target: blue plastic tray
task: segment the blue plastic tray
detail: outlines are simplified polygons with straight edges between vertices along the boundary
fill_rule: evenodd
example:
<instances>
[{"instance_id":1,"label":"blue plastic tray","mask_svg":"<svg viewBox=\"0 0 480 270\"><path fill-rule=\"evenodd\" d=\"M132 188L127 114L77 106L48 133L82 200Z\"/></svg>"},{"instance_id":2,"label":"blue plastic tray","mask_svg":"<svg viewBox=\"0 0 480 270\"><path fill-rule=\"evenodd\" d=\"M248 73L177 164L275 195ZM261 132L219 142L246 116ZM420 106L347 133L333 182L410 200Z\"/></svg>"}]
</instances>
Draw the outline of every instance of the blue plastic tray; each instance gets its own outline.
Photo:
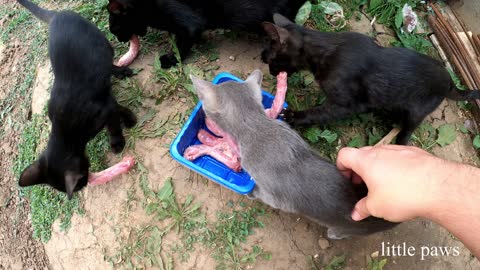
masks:
<instances>
[{"instance_id":1,"label":"blue plastic tray","mask_svg":"<svg viewBox=\"0 0 480 270\"><path fill-rule=\"evenodd\" d=\"M185 124L182 129L173 142L170 148L170 152L173 158L183 165L196 172L240 194L247 194L251 192L255 185L254 179L245 171L236 172L227 167L223 164L209 156L203 156L193 161L189 161L182 156L186 148L192 145L201 144L196 135L200 129L204 129L208 130L205 125L205 114L202 108L202 102L199 102L194 109L188 120ZM224 72L219 74L214 78L213 83L218 84L231 80L241 82L243 81L229 73ZM262 103L265 108L270 108L273 102L274 96L267 92L262 90L262 94L263 98ZM288 107L286 102L283 107Z\"/></svg>"}]
</instances>

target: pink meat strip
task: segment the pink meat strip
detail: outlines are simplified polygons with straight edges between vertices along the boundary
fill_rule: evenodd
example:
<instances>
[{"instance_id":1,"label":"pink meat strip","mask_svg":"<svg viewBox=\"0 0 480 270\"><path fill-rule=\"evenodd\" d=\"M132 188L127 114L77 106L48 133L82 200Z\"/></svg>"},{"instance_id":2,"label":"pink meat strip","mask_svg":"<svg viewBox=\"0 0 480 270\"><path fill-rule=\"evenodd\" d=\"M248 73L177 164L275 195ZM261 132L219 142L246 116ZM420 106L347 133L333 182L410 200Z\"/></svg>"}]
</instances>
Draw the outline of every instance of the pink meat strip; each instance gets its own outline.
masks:
<instances>
[{"instance_id":1,"label":"pink meat strip","mask_svg":"<svg viewBox=\"0 0 480 270\"><path fill-rule=\"evenodd\" d=\"M104 184L110 181L114 178L129 171L135 164L135 159L130 156L126 156L118 163L100 172L92 173L89 174L88 185L94 186Z\"/></svg>"},{"instance_id":2,"label":"pink meat strip","mask_svg":"<svg viewBox=\"0 0 480 270\"><path fill-rule=\"evenodd\" d=\"M287 73L285 72L280 72L277 76L277 89L275 97L271 108L265 110L266 115L271 119L276 119L282 110L284 105L286 95L287 87Z\"/></svg>"},{"instance_id":3,"label":"pink meat strip","mask_svg":"<svg viewBox=\"0 0 480 270\"><path fill-rule=\"evenodd\" d=\"M120 67L128 66L129 65L134 61L138 54L140 49L140 43L138 38L136 35L132 35L131 39L130 40L130 44L129 51L120 58L116 65Z\"/></svg>"},{"instance_id":4,"label":"pink meat strip","mask_svg":"<svg viewBox=\"0 0 480 270\"><path fill-rule=\"evenodd\" d=\"M238 156L240 156L240 153L239 148L237 144L233 138L227 133L220 128L214 121L207 117L206 116L205 122L208 129L217 136L221 137L231 146L234 153Z\"/></svg>"},{"instance_id":5,"label":"pink meat strip","mask_svg":"<svg viewBox=\"0 0 480 270\"><path fill-rule=\"evenodd\" d=\"M198 133L197 136L202 144L190 146L185 150L184 155L186 159L191 161L196 159L201 156L208 155L224 164L231 169L237 172L241 171L240 157L240 153L238 145L234 139L229 134L224 131L212 120L208 116L205 120L205 124L210 131L221 138L215 137L202 128ZM284 104L287 88L287 72L282 72L277 75L277 91L271 108L265 110L266 115L271 119L276 119L282 110Z\"/></svg>"},{"instance_id":6,"label":"pink meat strip","mask_svg":"<svg viewBox=\"0 0 480 270\"><path fill-rule=\"evenodd\" d=\"M237 172L241 171L241 167L240 162L237 155L232 151L232 147L222 138L217 138L209 134L208 136L212 136L206 140L215 144L212 146L205 144L194 145L187 148L184 153L184 156L186 159L191 161L196 159L201 156L208 155L212 157L220 162L224 164L228 167ZM209 133L204 130L201 130L200 132Z\"/></svg>"}]
</instances>

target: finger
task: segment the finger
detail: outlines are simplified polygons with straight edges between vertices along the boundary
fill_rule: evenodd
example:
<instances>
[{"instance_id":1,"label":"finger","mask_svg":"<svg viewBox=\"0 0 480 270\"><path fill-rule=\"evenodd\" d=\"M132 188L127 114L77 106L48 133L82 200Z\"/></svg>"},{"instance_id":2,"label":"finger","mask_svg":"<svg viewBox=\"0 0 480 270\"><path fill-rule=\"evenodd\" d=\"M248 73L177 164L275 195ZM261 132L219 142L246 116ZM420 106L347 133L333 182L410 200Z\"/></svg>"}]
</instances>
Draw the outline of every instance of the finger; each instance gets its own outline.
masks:
<instances>
[{"instance_id":1,"label":"finger","mask_svg":"<svg viewBox=\"0 0 480 270\"><path fill-rule=\"evenodd\" d=\"M340 172L346 177L349 179L353 178L352 177L352 171L354 171L358 174L357 168L358 170L358 156L360 152L360 150L355 148L346 147L341 149L340 148L336 162L337 167Z\"/></svg>"},{"instance_id":2,"label":"finger","mask_svg":"<svg viewBox=\"0 0 480 270\"><path fill-rule=\"evenodd\" d=\"M357 202L357 203L355 206L353 212L352 210L351 218L355 221L359 221L364 219L370 216L370 214L367 208L366 203L367 197L366 197Z\"/></svg>"}]
</instances>

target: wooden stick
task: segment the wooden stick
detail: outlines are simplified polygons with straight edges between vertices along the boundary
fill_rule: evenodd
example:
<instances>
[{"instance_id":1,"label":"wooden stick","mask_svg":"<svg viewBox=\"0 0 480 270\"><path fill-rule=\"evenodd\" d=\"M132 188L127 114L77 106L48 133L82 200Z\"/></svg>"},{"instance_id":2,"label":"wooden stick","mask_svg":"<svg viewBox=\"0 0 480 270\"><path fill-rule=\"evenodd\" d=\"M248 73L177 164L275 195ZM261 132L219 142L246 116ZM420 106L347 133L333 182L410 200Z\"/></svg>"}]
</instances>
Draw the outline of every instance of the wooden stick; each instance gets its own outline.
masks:
<instances>
[{"instance_id":1,"label":"wooden stick","mask_svg":"<svg viewBox=\"0 0 480 270\"><path fill-rule=\"evenodd\" d=\"M460 17L454 9L450 9L455 18L458 22L463 30L463 32L465 32L467 36L475 51L475 56L480 56L480 50L475 45L475 43L473 39L468 33L468 31L465 24L464 23L460 18Z\"/></svg>"},{"instance_id":2,"label":"wooden stick","mask_svg":"<svg viewBox=\"0 0 480 270\"><path fill-rule=\"evenodd\" d=\"M441 46L435 34L431 34L429 37L432 43L439 53L440 56L444 63L447 68L453 71L454 70L445 52Z\"/></svg>"},{"instance_id":3,"label":"wooden stick","mask_svg":"<svg viewBox=\"0 0 480 270\"><path fill-rule=\"evenodd\" d=\"M396 128L394 128L384 137L376 144L373 146L385 145L390 144L393 139L398 135L401 130L402 129Z\"/></svg>"},{"instance_id":4,"label":"wooden stick","mask_svg":"<svg viewBox=\"0 0 480 270\"><path fill-rule=\"evenodd\" d=\"M437 36L440 43L445 51L450 57L450 59L457 68L459 72L464 80L467 86L472 89L474 88L474 84L472 83L473 79L469 74L465 65L463 65L461 60L458 55L459 53L452 41L448 37L445 31L442 31L441 26L436 18L430 15L428 19L431 27Z\"/></svg>"},{"instance_id":5,"label":"wooden stick","mask_svg":"<svg viewBox=\"0 0 480 270\"><path fill-rule=\"evenodd\" d=\"M463 60L465 60L461 63L466 65L467 69L471 75L470 75L473 79L474 88L477 89L477 84L480 85L480 76L477 71L475 67L473 67L468 59L469 58L465 48L463 45L464 44L459 41L459 36L445 20L442 14L441 13L434 4L430 3L430 6L437 16L438 20L442 26L446 29L448 34L452 39L455 45L458 49L460 53L459 57Z\"/></svg>"},{"instance_id":6,"label":"wooden stick","mask_svg":"<svg viewBox=\"0 0 480 270\"><path fill-rule=\"evenodd\" d=\"M473 44L475 48L480 51L480 34L476 36L474 34L473 38L473 42L474 40Z\"/></svg>"}]
</instances>

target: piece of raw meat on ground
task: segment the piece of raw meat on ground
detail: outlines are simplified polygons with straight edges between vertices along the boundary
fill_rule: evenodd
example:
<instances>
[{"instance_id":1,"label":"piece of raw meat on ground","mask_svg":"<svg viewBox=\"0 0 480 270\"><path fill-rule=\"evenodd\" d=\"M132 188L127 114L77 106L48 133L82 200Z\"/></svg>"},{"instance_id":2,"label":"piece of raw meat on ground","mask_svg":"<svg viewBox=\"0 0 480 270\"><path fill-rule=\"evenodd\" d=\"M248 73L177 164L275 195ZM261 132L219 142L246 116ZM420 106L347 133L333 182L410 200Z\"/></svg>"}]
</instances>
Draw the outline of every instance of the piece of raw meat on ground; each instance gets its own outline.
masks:
<instances>
[{"instance_id":1,"label":"piece of raw meat on ground","mask_svg":"<svg viewBox=\"0 0 480 270\"><path fill-rule=\"evenodd\" d=\"M118 163L100 172L92 173L89 174L88 184L92 186L104 184L110 181L114 178L129 171L135 164L135 159L130 156L126 156Z\"/></svg>"}]
</instances>

